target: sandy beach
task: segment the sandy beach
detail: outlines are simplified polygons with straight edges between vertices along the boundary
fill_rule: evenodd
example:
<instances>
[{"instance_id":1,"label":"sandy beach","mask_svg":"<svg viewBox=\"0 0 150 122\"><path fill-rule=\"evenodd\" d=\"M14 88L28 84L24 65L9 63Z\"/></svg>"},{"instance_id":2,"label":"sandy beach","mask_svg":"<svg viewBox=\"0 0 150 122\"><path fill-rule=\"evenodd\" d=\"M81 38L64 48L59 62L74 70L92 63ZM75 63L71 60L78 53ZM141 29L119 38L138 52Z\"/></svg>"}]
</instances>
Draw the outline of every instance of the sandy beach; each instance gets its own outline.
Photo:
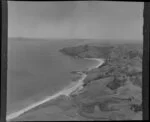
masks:
<instances>
[{"instance_id":1,"label":"sandy beach","mask_svg":"<svg viewBox=\"0 0 150 122\"><path fill-rule=\"evenodd\" d=\"M27 106L27 107L16 112L10 113L12 114L7 115L6 119L7 121L11 121L13 119L18 117L26 112L27 112L32 109L45 103L50 101L51 100L55 99L62 95L64 95L68 97L69 97L71 93L80 91L83 87L82 88L83 82L83 81L86 77L87 75L84 73L82 73L82 77L78 80L78 82L72 84L66 87L60 91L51 96L46 97L44 100L42 100L30 105L31 106ZM93 70L91 69L97 68L103 64L104 62L104 60L103 59L91 58L84 58L87 60L94 60L98 61L98 65L94 66L89 68L88 70Z\"/></svg>"}]
</instances>

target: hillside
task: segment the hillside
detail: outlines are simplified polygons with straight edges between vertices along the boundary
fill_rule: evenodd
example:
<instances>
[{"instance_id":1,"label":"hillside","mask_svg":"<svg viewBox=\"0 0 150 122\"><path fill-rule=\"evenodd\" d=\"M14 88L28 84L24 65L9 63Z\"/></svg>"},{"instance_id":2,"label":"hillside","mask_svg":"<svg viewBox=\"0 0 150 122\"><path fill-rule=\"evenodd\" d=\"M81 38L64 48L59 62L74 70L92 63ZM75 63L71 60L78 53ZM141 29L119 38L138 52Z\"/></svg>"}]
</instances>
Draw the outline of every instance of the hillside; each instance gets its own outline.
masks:
<instances>
[{"instance_id":1,"label":"hillside","mask_svg":"<svg viewBox=\"0 0 150 122\"><path fill-rule=\"evenodd\" d=\"M94 120L126 120L137 119L142 118L142 113L141 115L142 109L142 54L143 50L141 44L120 44L116 45L112 45L97 46L87 45L82 45L75 47L70 47L64 48L59 51L64 54L76 58L101 58L105 59L105 63L100 67L87 72L87 76L84 82L84 88L81 93L76 95L72 95L73 102L77 106L79 115L87 119Z\"/></svg>"},{"instance_id":2,"label":"hillside","mask_svg":"<svg viewBox=\"0 0 150 122\"><path fill-rule=\"evenodd\" d=\"M78 92L73 92L69 97L63 96L49 102L43 104L19 117L13 121L40 121L38 120L45 121L61 121L76 120L80 121L97 120L142 120L142 59L143 53L142 44L136 43L128 44L90 44L82 45L60 49L60 52L73 58L100 58L105 59L105 63L97 68L90 70L84 71L80 71L86 74L88 76L84 80L83 89ZM78 71L72 71L71 73L75 75Z\"/></svg>"}]
</instances>

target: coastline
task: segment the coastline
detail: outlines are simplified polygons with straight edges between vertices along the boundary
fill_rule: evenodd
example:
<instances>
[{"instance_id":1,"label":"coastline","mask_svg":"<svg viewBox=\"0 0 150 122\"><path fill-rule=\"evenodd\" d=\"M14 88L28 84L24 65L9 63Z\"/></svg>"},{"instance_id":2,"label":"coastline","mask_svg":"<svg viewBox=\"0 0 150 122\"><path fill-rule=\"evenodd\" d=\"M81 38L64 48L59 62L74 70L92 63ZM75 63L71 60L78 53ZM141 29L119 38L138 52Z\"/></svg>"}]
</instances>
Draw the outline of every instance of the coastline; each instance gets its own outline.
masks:
<instances>
[{"instance_id":1,"label":"coastline","mask_svg":"<svg viewBox=\"0 0 150 122\"><path fill-rule=\"evenodd\" d=\"M69 97L71 97L69 96L73 93L78 93L83 87L84 82L83 84L84 79L87 77L87 74L83 73L85 72L81 72L79 73L83 76L78 80L78 82L73 84L68 87L70 88L67 88L68 86L63 89L60 91L51 96L45 98L45 99L30 105L30 106L27 107L16 112L14 112L10 114L6 117L6 121L11 121L11 120L16 118L20 116L26 112L27 112L32 109L45 103L50 101L51 100L55 99L62 95ZM90 71L91 70L99 67L105 62L104 59L94 58L85 58L83 59L90 60L95 60L99 62L98 65L90 67L89 69L88 67L88 71Z\"/></svg>"},{"instance_id":2,"label":"coastline","mask_svg":"<svg viewBox=\"0 0 150 122\"><path fill-rule=\"evenodd\" d=\"M91 60L95 60L99 62L98 65L94 66L88 69L91 70L97 68L98 68L106 61L104 59L96 58L85 58L83 59Z\"/></svg>"}]
</instances>

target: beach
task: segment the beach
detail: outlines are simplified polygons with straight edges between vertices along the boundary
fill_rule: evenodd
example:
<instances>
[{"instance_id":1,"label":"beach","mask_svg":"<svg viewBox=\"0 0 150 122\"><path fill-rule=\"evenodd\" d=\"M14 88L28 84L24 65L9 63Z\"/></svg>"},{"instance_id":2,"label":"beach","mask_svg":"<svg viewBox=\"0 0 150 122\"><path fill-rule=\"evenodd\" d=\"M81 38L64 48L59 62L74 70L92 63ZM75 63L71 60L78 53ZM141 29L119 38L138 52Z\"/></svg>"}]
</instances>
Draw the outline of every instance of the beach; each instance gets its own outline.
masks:
<instances>
[{"instance_id":1,"label":"beach","mask_svg":"<svg viewBox=\"0 0 150 122\"><path fill-rule=\"evenodd\" d=\"M86 77L87 75L85 73L81 72L81 77L77 82L73 83L70 85L64 88L60 91L51 96L49 96L42 100L32 104L23 109L20 110L16 112L10 113L12 114L7 115L6 119L7 121L11 121L11 120L16 118L27 112L32 109L45 103L50 101L51 100L55 99L62 95L69 97L72 93L77 93L83 88L82 84L83 86L83 81ZM98 64L95 66L90 67L88 70L93 70L91 69L97 68L103 64L104 62L104 60L103 59L93 58L83 58L86 60L94 60L98 61Z\"/></svg>"}]
</instances>

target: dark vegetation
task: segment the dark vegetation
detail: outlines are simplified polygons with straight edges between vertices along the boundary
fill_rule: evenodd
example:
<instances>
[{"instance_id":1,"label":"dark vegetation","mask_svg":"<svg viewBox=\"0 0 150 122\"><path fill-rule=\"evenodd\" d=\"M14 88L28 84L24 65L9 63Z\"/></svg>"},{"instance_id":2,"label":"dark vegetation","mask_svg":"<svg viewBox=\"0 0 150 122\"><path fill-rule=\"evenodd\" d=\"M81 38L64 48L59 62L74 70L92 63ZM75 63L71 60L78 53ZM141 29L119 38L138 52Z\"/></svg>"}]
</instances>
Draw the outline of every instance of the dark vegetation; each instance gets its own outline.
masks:
<instances>
[{"instance_id":1,"label":"dark vegetation","mask_svg":"<svg viewBox=\"0 0 150 122\"><path fill-rule=\"evenodd\" d=\"M84 81L84 92L81 93L73 97L72 96L73 101L78 107L80 111L79 114L83 115L89 118L89 117L94 115L96 120L98 120L96 118L103 114L101 113L108 113L105 117L111 119L109 120L113 120L111 117L114 113L115 117L114 120L118 120L116 119L123 120L131 120L137 112L142 111L141 97L135 97L141 94L142 82L142 59L143 53L142 44L138 43L137 44L131 43L133 44L127 44L109 45L101 46L81 45L76 47L72 47L64 48L60 50L63 53L72 57L79 58L101 58L105 59L105 63L99 68L95 69L92 70L87 73L87 76ZM95 106L98 106L100 114L98 114L95 110ZM134 103L134 101L139 101L140 104ZM93 116L91 120L94 120ZM92 115L89 115L90 112Z\"/></svg>"}]
</instances>

